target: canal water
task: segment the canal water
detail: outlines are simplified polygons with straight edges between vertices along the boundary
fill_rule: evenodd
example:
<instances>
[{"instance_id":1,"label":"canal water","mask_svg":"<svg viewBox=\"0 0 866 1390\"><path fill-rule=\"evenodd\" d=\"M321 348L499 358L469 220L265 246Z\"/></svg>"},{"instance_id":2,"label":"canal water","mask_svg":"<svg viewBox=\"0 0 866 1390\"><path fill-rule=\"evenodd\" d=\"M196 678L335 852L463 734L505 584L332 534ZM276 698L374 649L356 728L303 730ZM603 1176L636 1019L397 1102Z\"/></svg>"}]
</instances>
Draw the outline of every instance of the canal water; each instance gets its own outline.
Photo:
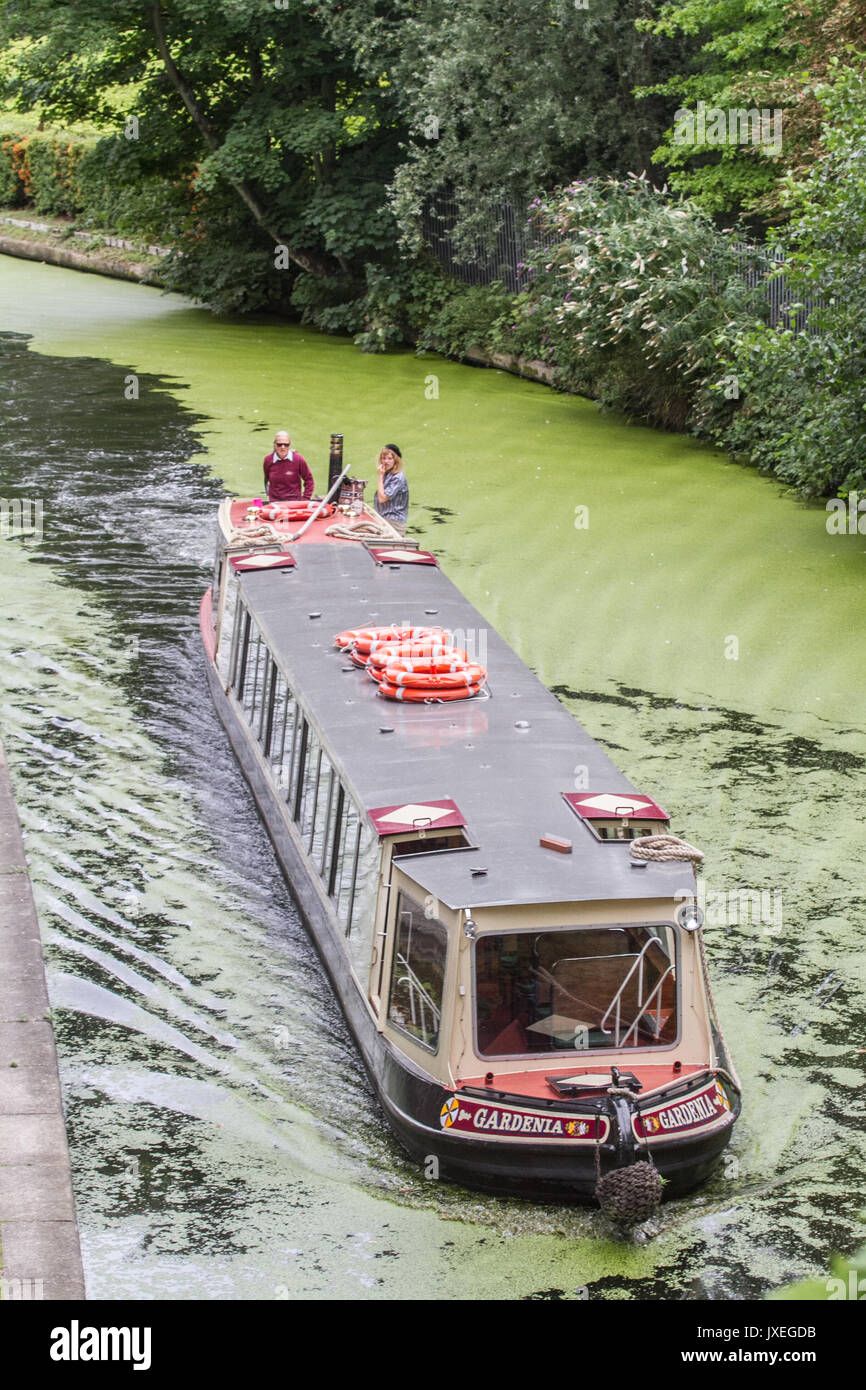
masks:
<instances>
[{"instance_id":1,"label":"canal water","mask_svg":"<svg viewBox=\"0 0 866 1390\"><path fill-rule=\"evenodd\" d=\"M248 1298L739 1299L824 1270L829 1253L861 1243L864 1169L864 768L864 537L828 535L823 514L690 441L602 417L592 404L496 373L402 353L364 357L350 343L270 320L220 319L152 289L0 257L0 496L37 503L29 516L8 506L0 553L0 712L45 936L88 1290L91 1297ZM261 460L277 427L286 427L324 483L329 432L341 429L355 473L370 478L382 443L401 445L412 495L410 529L439 553L451 576L633 779L671 811L674 828L705 849L706 936L717 1002L745 1089L745 1109L722 1170L695 1196L667 1204L638 1240L617 1240L597 1212L490 1198L426 1179L391 1139L207 696L196 615L212 562L216 505L224 490L257 493Z\"/></svg>"}]
</instances>

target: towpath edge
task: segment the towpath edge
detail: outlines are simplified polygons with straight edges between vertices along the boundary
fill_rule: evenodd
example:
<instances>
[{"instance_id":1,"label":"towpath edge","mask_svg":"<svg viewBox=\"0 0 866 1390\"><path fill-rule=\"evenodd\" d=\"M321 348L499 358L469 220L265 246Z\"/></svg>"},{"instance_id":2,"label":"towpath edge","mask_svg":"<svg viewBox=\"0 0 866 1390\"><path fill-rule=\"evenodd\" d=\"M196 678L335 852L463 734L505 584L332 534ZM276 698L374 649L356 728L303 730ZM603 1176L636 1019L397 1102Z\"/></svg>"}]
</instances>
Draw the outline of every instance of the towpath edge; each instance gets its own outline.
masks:
<instances>
[{"instance_id":1,"label":"towpath edge","mask_svg":"<svg viewBox=\"0 0 866 1390\"><path fill-rule=\"evenodd\" d=\"M0 742L0 1262L0 1298L84 1300L85 1288L54 1037L50 1018L40 933L5 753Z\"/></svg>"}]
</instances>

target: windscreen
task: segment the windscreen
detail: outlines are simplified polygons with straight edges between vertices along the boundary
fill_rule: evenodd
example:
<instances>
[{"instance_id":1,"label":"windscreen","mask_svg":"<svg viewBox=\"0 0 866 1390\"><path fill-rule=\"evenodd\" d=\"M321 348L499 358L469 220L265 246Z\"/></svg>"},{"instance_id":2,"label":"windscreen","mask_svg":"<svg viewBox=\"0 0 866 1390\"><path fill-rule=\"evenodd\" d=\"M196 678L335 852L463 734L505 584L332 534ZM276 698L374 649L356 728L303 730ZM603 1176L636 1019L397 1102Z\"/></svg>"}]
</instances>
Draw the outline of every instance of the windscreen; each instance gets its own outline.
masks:
<instances>
[{"instance_id":1,"label":"windscreen","mask_svg":"<svg viewBox=\"0 0 866 1390\"><path fill-rule=\"evenodd\" d=\"M481 1056L494 1057L668 1045L677 1038L677 1002L674 929L661 925L561 928L535 932L514 932L480 936L475 947L475 998L477 1038Z\"/></svg>"}]
</instances>

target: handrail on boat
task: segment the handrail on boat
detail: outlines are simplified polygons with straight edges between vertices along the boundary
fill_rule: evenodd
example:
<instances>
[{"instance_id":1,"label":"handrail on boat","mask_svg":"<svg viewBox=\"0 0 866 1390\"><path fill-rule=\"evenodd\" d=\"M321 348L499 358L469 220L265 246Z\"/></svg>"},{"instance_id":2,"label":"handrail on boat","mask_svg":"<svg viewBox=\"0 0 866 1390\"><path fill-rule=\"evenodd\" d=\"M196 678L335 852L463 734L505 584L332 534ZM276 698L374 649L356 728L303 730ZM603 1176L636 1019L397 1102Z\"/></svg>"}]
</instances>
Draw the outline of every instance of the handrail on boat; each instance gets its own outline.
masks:
<instances>
[{"instance_id":1,"label":"handrail on boat","mask_svg":"<svg viewBox=\"0 0 866 1390\"><path fill-rule=\"evenodd\" d=\"M425 1004L429 1007L435 1029L438 1033L441 1020L441 1011L405 958L398 951L397 956L398 963L407 973L396 981L397 986L404 984L408 986L411 1020L413 1027L420 1027L426 1036L427 1031L425 1009ZM416 993L419 998L420 1010L420 1025L416 1013Z\"/></svg>"},{"instance_id":2,"label":"handrail on boat","mask_svg":"<svg viewBox=\"0 0 866 1390\"><path fill-rule=\"evenodd\" d=\"M350 470L352 466L348 463L326 495L321 500L316 509L300 529L286 538L286 544L299 540L308 528L319 516L324 506L328 504L330 500Z\"/></svg>"},{"instance_id":3,"label":"handrail on boat","mask_svg":"<svg viewBox=\"0 0 866 1390\"><path fill-rule=\"evenodd\" d=\"M647 1012L655 995L659 993L664 982L675 969L672 963L664 972L654 987L641 1009L632 1022L622 1040L617 1042L617 1046L624 1046L633 1031ZM656 1027L657 1033L661 1031L661 997L656 1008Z\"/></svg>"},{"instance_id":4,"label":"handrail on boat","mask_svg":"<svg viewBox=\"0 0 866 1390\"><path fill-rule=\"evenodd\" d=\"M664 981L674 968L673 964L669 965L647 999L643 1000L644 969L644 955L653 944L661 945L659 938L650 936L644 944L607 1008L599 1024L599 1029L605 1032L614 1031L617 1039L616 1046L622 1046L647 1010L652 999ZM636 970L638 971L638 1013L630 1025L625 1037L620 1041L619 1034L621 1015L622 996ZM616 1007L616 1020L613 1030L607 1029L605 1025L614 1007ZM661 1006L660 1001L657 1010L657 1028L660 1024L660 1010Z\"/></svg>"}]
</instances>

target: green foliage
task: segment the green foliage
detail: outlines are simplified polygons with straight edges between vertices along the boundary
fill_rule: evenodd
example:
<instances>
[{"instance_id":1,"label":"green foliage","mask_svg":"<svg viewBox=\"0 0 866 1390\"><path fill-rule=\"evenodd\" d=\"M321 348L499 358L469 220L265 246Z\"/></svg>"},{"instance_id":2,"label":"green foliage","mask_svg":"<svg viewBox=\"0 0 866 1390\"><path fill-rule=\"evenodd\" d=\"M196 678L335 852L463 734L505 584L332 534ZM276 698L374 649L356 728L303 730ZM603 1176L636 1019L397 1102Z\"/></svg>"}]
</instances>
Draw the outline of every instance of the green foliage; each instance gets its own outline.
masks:
<instances>
[{"instance_id":1,"label":"green foliage","mask_svg":"<svg viewBox=\"0 0 866 1390\"><path fill-rule=\"evenodd\" d=\"M291 295L291 305L300 312L302 322L310 324L323 332L353 335L361 331L364 325L363 298L360 285L342 274L326 277L310 275L302 272L295 280Z\"/></svg>"},{"instance_id":2,"label":"green foliage","mask_svg":"<svg viewBox=\"0 0 866 1390\"><path fill-rule=\"evenodd\" d=\"M306 0L286 0L278 6L261 0L113 0L66 0L63 6L39 0L0 0L0 43L6 44L6 61L0 63L0 96L47 122L94 121L113 139L98 155L108 159L116 204L111 212L96 169L82 170L81 186L92 214L162 237L175 229L182 240L186 267L174 266L175 282L195 297L223 308L270 304L288 309L297 270L323 279L326 301L342 276L351 303L362 293L367 262L396 263L396 235L384 190L394 171L401 131L386 88L356 73L351 57L340 55ZM75 208L75 170L63 170L54 150L54 173L63 191L49 193L44 179L50 156L38 153L37 197L50 200L55 211ZM274 277L273 245L285 246L294 270ZM166 205L161 228L154 226L154 206L163 192ZM137 122L134 138L123 141L126 117ZM199 207L190 203L193 176ZM199 241L204 234L214 243L206 250Z\"/></svg>"},{"instance_id":3,"label":"green foliage","mask_svg":"<svg viewBox=\"0 0 866 1390\"><path fill-rule=\"evenodd\" d=\"M36 133L28 138L26 147L30 181L30 195L36 212L61 216L74 214L82 208L78 180L80 166L90 151L87 142L67 138L63 136Z\"/></svg>"},{"instance_id":4,"label":"green foliage","mask_svg":"<svg viewBox=\"0 0 866 1390\"><path fill-rule=\"evenodd\" d=\"M0 136L0 205L14 205L28 201L38 214L75 217L83 222L123 235L169 240L179 235L186 206L189 202L189 185L142 171L134 145L120 137L100 138L65 132L41 132L31 129L19 135Z\"/></svg>"},{"instance_id":5,"label":"green foliage","mask_svg":"<svg viewBox=\"0 0 866 1390\"><path fill-rule=\"evenodd\" d=\"M571 0L458 0L318 0L315 7L334 39L372 82L382 80L410 131L389 192L406 243L418 250L417 223L424 203L437 193L454 197L459 212L454 238L459 249L470 249L503 197L523 203L538 189L572 177L577 170L595 174L653 169L652 152L668 121L665 103L653 97L638 104L631 93L635 84L668 77L681 66L694 46L691 40L659 38L650 45L635 29L635 19L646 11L646 0L609 0L580 7Z\"/></svg>"},{"instance_id":6,"label":"green foliage","mask_svg":"<svg viewBox=\"0 0 866 1390\"><path fill-rule=\"evenodd\" d=\"M531 288L519 308L523 319L538 313L544 318L548 339L544 354L558 369L559 381L571 389L589 390L605 404L668 427L708 432L737 407L723 392L730 358L728 342L734 325L756 327L762 314L759 298L745 286L730 237L718 232L708 218L692 204L674 202L640 177L621 182L613 180L578 182L551 198L538 201L535 212L537 241L528 262ZM545 245L552 233L566 238L558 244Z\"/></svg>"},{"instance_id":7,"label":"green foliage","mask_svg":"<svg viewBox=\"0 0 866 1390\"><path fill-rule=\"evenodd\" d=\"M866 99L866 82L860 69L844 69L822 93L829 119L824 132L826 152L804 181L787 181L785 195L793 217L781 240L789 250L788 278L796 291L819 291L823 304L811 314L814 326L823 330L820 337L768 329L736 336L733 362L746 396L744 411L722 438L726 446L809 494L824 495L866 488L866 402L862 386L866 375Z\"/></svg>"},{"instance_id":8,"label":"green foliage","mask_svg":"<svg viewBox=\"0 0 866 1390\"><path fill-rule=\"evenodd\" d=\"M24 201L25 191L16 160L16 145L20 143L14 135L1 135L0 140L0 206L16 206Z\"/></svg>"},{"instance_id":9,"label":"green foliage","mask_svg":"<svg viewBox=\"0 0 866 1390\"><path fill-rule=\"evenodd\" d=\"M418 349L439 351L448 356L463 357L473 348L481 348L488 351L511 350L511 337L506 325L513 316L514 299L499 282L486 286L472 286L451 282L449 294L430 313L418 337Z\"/></svg>"},{"instance_id":10,"label":"green foliage","mask_svg":"<svg viewBox=\"0 0 866 1390\"><path fill-rule=\"evenodd\" d=\"M291 268L277 269L273 246L266 234L256 227L250 228L241 208L229 189L219 186L202 193L194 184L188 191L190 198L176 225L171 254L164 265L163 277L166 287L201 300L217 313L242 313L268 308L290 312L294 272Z\"/></svg>"},{"instance_id":11,"label":"green foliage","mask_svg":"<svg viewBox=\"0 0 866 1390\"><path fill-rule=\"evenodd\" d=\"M866 1246L862 1246L849 1259L834 1254L830 1261L830 1275L824 1279L810 1279L786 1286L767 1295L768 1301L862 1301L866 1295Z\"/></svg>"},{"instance_id":12,"label":"green foliage","mask_svg":"<svg viewBox=\"0 0 866 1390\"><path fill-rule=\"evenodd\" d=\"M779 105L776 80L802 68L804 56L803 44L790 36L797 14L791 0L669 0L656 16L638 18L637 29L659 38L680 35L696 39L701 47L677 74L638 88L637 97L667 98L671 115L675 106L695 112L699 100L711 108L775 110ZM752 144L677 143L675 125L670 126L652 157L668 170L671 188L692 198L706 212L727 214L748 211L766 202L788 167L791 144L783 140L783 151L775 154ZM793 103L794 92L783 103L783 131Z\"/></svg>"}]
</instances>

